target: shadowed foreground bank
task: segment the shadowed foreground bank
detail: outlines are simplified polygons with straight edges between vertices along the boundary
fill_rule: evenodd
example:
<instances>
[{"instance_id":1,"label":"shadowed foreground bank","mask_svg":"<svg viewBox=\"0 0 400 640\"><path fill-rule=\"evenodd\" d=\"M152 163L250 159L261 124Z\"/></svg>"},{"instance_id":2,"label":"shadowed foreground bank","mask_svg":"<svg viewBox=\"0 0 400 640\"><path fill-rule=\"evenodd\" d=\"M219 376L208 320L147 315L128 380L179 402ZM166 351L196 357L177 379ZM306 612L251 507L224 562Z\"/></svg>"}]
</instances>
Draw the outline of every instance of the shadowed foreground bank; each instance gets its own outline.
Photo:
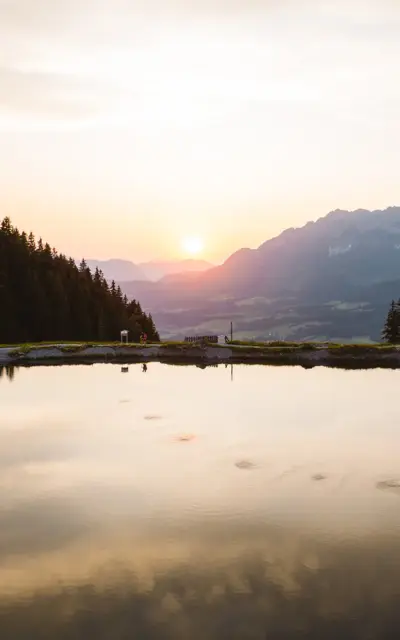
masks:
<instances>
[{"instance_id":1,"label":"shadowed foreground bank","mask_svg":"<svg viewBox=\"0 0 400 640\"><path fill-rule=\"evenodd\" d=\"M109 361L125 363L150 362L166 362L186 364L268 364L299 365L307 367L320 366L354 368L372 368L377 367L400 368L400 349L393 345L364 345L352 344L346 345L307 343L257 344L235 343L224 345L213 344L161 343L148 345L111 343L70 343L56 344L42 343L4 347L0 347L0 364L5 366L13 364L42 364L50 362L65 363L69 362L82 363L91 363Z\"/></svg>"}]
</instances>

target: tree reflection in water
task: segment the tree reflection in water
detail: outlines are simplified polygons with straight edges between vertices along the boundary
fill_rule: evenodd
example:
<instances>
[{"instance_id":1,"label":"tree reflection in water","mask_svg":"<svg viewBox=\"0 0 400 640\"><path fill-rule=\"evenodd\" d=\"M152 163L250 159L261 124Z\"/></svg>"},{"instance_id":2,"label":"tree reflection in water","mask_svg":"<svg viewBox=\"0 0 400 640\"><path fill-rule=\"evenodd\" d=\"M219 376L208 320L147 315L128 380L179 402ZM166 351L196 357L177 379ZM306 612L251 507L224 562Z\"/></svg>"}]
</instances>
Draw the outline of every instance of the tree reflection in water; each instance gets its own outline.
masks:
<instances>
[{"instance_id":1,"label":"tree reflection in water","mask_svg":"<svg viewBox=\"0 0 400 640\"><path fill-rule=\"evenodd\" d=\"M0 380L8 378L7 379L12 382L14 380L15 374L17 367L9 365L7 366L0 366Z\"/></svg>"}]
</instances>

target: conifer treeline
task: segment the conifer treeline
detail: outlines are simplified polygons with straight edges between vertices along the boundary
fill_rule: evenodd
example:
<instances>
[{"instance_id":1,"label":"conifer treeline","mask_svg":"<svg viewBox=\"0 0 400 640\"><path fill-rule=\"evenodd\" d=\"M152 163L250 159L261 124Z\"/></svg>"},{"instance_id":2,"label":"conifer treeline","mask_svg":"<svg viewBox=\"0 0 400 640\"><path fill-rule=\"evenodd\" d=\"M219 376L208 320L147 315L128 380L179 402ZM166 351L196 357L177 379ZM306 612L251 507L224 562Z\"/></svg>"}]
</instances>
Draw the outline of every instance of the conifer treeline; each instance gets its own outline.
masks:
<instances>
[{"instance_id":1,"label":"conifer treeline","mask_svg":"<svg viewBox=\"0 0 400 640\"><path fill-rule=\"evenodd\" d=\"M400 300L396 301L392 300L386 319L382 333L382 339L389 343L394 344L400 343Z\"/></svg>"},{"instance_id":2,"label":"conifer treeline","mask_svg":"<svg viewBox=\"0 0 400 640\"><path fill-rule=\"evenodd\" d=\"M5 218L0 225L0 343L10 343L52 341L114 341L119 339L121 329L130 330L130 340L137 341L144 331L150 341L159 341L159 336L151 316L144 313L138 301L129 302L114 281L110 287L98 268L93 275L83 259L78 268L73 259L58 253L40 239L37 243L32 233L28 235L13 227L9 218Z\"/></svg>"}]
</instances>

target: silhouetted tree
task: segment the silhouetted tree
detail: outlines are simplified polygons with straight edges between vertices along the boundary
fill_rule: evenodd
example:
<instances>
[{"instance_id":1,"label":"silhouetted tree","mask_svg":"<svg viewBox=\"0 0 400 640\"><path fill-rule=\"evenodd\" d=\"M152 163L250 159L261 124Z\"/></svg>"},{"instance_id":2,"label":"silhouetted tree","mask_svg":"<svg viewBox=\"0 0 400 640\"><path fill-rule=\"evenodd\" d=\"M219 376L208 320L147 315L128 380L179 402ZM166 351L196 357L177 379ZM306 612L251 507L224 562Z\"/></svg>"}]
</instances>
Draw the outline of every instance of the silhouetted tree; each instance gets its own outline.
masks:
<instances>
[{"instance_id":1,"label":"silhouetted tree","mask_svg":"<svg viewBox=\"0 0 400 640\"><path fill-rule=\"evenodd\" d=\"M392 300L386 319L382 333L382 338L387 342L392 344L396 344L400 342L400 300L396 302Z\"/></svg>"},{"instance_id":2,"label":"silhouetted tree","mask_svg":"<svg viewBox=\"0 0 400 640\"><path fill-rule=\"evenodd\" d=\"M74 260L59 254L41 239L36 243L33 234L20 233L13 227L9 218L5 218L0 224L0 343L12 343L54 340L110 341L117 340L121 329L128 329L132 340L138 340L141 333L146 332L150 341L159 341L159 335L150 316L146 315L136 301L129 302L115 283L109 287L101 271L96 270L93 276L84 259L77 268Z\"/></svg>"},{"instance_id":3,"label":"silhouetted tree","mask_svg":"<svg viewBox=\"0 0 400 640\"><path fill-rule=\"evenodd\" d=\"M35 238L32 232L31 231L28 237L28 244L29 250L32 254L36 249L36 245Z\"/></svg>"}]
</instances>

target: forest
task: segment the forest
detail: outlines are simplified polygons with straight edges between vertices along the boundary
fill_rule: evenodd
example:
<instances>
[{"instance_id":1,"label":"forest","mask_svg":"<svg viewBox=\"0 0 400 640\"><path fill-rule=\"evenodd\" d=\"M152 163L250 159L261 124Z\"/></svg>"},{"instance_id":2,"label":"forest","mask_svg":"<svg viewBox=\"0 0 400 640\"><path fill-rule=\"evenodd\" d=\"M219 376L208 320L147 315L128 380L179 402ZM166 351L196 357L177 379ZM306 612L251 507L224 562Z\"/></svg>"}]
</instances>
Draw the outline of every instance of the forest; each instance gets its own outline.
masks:
<instances>
[{"instance_id":1,"label":"forest","mask_svg":"<svg viewBox=\"0 0 400 640\"><path fill-rule=\"evenodd\" d=\"M78 267L74 260L59 253L41 238L37 241L32 233L21 232L13 226L10 219L6 216L0 224L0 344L9 344L48 341L119 341L121 329L128 329L130 341L139 341L141 333L146 333L148 341L155 342L160 340L151 315L146 314L137 300L128 301L114 281L109 284L100 270L96 269L93 274L83 259Z\"/></svg>"}]
</instances>

